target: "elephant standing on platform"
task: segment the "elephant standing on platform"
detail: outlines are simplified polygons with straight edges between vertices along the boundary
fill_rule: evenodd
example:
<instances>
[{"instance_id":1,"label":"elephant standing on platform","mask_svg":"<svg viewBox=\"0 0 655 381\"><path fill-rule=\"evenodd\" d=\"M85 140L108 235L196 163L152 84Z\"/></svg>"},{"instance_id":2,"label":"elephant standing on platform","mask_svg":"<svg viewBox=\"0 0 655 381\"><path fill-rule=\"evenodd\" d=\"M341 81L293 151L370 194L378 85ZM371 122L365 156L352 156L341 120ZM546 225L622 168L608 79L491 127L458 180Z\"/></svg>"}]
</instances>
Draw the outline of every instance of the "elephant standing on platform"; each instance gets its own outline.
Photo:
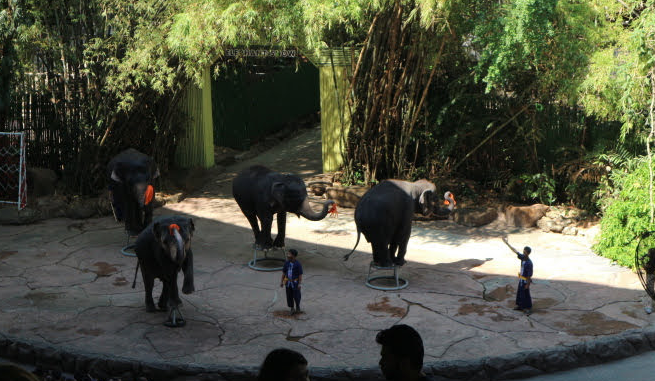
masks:
<instances>
[{"instance_id":1,"label":"elephant standing on platform","mask_svg":"<svg viewBox=\"0 0 655 381\"><path fill-rule=\"evenodd\" d=\"M310 207L305 183L297 176L289 174L280 174L260 165L255 165L245 169L236 176L233 182L233 195L237 203L250 224L254 235L256 248L266 249L285 246L286 212L294 213L312 221L317 221L326 217L331 207L335 202L331 200L324 202L321 212L316 212ZM271 230L273 217L277 213L277 235L274 241L271 236Z\"/></svg>"},{"instance_id":2,"label":"elephant standing on platform","mask_svg":"<svg viewBox=\"0 0 655 381\"><path fill-rule=\"evenodd\" d=\"M124 220L125 228L129 235L136 236L152 221L154 193L153 181L160 175L157 166L152 158L134 149L130 148L117 154L109 163L107 170L110 199L116 220L120 222Z\"/></svg>"},{"instance_id":3,"label":"elephant standing on platform","mask_svg":"<svg viewBox=\"0 0 655 381\"><path fill-rule=\"evenodd\" d=\"M353 253L359 242L360 234L364 234L367 241L371 243L374 263L378 266L385 267L390 267L394 265L403 265L409 238L411 233L412 221L415 212L428 216L435 210L436 200L435 193L436 185L426 180L420 180L413 182L391 179L381 182L372 188L361 198L356 207L355 214L355 220L357 228L357 241L352 251L344 257L345 261Z\"/></svg>"}]
</instances>

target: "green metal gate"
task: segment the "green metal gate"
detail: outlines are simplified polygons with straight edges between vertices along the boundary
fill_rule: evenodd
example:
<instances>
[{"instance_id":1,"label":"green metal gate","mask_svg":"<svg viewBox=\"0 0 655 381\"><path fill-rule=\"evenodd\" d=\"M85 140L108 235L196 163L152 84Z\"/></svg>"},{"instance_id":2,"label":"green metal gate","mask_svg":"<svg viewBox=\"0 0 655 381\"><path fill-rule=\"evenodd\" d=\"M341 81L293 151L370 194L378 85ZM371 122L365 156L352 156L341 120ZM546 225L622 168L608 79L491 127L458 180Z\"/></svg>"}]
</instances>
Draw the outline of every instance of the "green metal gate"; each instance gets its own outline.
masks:
<instances>
[{"instance_id":1,"label":"green metal gate","mask_svg":"<svg viewBox=\"0 0 655 381\"><path fill-rule=\"evenodd\" d=\"M215 145L243 150L270 134L280 130L285 123L305 115L319 111L320 107L319 78L319 70L309 63L303 62L296 67L296 61L291 61L284 64L274 64L253 60L240 64L233 64L226 70L222 70L219 78L212 78L212 106Z\"/></svg>"}]
</instances>

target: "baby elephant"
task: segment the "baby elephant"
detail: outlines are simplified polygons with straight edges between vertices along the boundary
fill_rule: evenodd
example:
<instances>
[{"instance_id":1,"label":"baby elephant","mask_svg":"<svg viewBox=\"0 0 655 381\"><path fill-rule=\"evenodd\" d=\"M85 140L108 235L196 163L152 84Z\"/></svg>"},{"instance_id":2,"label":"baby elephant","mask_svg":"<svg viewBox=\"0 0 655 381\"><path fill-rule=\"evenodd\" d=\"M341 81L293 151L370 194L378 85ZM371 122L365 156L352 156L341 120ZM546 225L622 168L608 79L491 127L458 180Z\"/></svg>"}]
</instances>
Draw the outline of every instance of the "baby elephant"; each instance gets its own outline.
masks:
<instances>
[{"instance_id":1,"label":"baby elephant","mask_svg":"<svg viewBox=\"0 0 655 381\"><path fill-rule=\"evenodd\" d=\"M155 278L159 278L163 284L163 289L158 302L159 309L169 311L168 321L164 324L173 327L183 326L185 322L180 313L178 308L182 303L179 297L177 281L177 274L181 269L184 274L182 293L189 294L195 291L193 277L193 254L190 246L195 224L191 218L179 216L159 217L145 228L137 237L135 250L138 258L137 271L140 264L145 290L145 297L146 311L151 312L157 311L153 299L152 294Z\"/></svg>"}]
</instances>

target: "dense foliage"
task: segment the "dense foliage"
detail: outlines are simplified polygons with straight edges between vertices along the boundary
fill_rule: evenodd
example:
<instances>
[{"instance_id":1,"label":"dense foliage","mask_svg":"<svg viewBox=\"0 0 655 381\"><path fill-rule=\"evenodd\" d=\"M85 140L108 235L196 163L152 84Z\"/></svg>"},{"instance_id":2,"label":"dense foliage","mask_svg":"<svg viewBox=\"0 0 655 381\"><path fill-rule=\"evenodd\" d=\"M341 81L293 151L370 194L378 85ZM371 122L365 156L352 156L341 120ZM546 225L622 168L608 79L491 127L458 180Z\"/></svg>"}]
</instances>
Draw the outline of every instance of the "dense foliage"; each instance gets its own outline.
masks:
<instances>
[{"instance_id":1,"label":"dense foliage","mask_svg":"<svg viewBox=\"0 0 655 381\"><path fill-rule=\"evenodd\" d=\"M602 238L595 247L600 253L624 266L632 267L634 263L634 253L638 242L637 238L644 232L652 230L652 225L649 220L649 189L650 185L648 160L642 159L633 161L622 170L614 172L610 175L617 190L608 201L601 224Z\"/></svg>"}]
</instances>

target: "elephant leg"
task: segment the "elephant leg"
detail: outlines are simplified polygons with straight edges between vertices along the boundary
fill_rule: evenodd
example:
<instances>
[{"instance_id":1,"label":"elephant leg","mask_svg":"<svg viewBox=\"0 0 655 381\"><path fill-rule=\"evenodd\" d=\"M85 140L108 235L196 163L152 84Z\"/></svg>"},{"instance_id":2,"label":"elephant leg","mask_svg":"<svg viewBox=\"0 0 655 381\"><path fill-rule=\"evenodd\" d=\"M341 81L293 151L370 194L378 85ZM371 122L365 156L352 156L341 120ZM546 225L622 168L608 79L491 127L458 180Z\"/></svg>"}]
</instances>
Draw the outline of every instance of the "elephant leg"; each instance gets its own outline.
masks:
<instances>
[{"instance_id":1,"label":"elephant leg","mask_svg":"<svg viewBox=\"0 0 655 381\"><path fill-rule=\"evenodd\" d=\"M396 252L398 248L398 243L392 240L392 241L389 246L389 256L393 263L394 262L395 264L395 258Z\"/></svg>"},{"instance_id":2,"label":"elephant leg","mask_svg":"<svg viewBox=\"0 0 655 381\"><path fill-rule=\"evenodd\" d=\"M395 245L399 246L398 247L398 251L397 256L394 256L395 250L391 254L391 258L395 264L400 266L404 265L406 261L404 259L406 252L408 243L411 233L411 221L410 221L407 228L403 229L403 231L394 238Z\"/></svg>"},{"instance_id":3,"label":"elephant leg","mask_svg":"<svg viewBox=\"0 0 655 381\"><path fill-rule=\"evenodd\" d=\"M397 256L393 258L394 265L395 264L401 266L405 264L406 262L404 259L406 252L408 241L407 239L406 241L402 242L398 245L398 252Z\"/></svg>"},{"instance_id":4,"label":"elephant leg","mask_svg":"<svg viewBox=\"0 0 655 381\"><path fill-rule=\"evenodd\" d=\"M390 259L388 248L389 250L389 244L386 240L384 241L379 239L377 240L372 240L371 242L373 254L374 262L379 266L384 267L388 267L392 266L391 257Z\"/></svg>"},{"instance_id":5,"label":"elephant leg","mask_svg":"<svg viewBox=\"0 0 655 381\"><path fill-rule=\"evenodd\" d=\"M261 215L259 216L261 223L262 229L261 227L261 231L260 238L261 236L260 244L263 249L270 249L273 245L273 241L271 237L271 226L272 228L273 214L267 215Z\"/></svg>"},{"instance_id":6,"label":"elephant leg","mask_svg":"<svg viewBox=\"0 0 655 381\"><path fill-rule=\"evenodd\" d=\"M251 226L254 236L256 245L261 245L260 238L261 233L260 231L258 222L256 214L254 212L252 213L244 214L248 220Z\"/></svg>"},{"instance_id":7,"label":"elephant leg","mask_svg":"<svg viewBox=\"0 0 655 381\"><path fill-rule=\"evenodd\" d=\"M144 228L149 225L152 221L153 216L154 206L153 204L154 200L153 201L144 207L144 220L143 224Z\"/></svg>"},{"instance_id":8,"label":"elephant leg","mask_svg":"<svg viewBox=\"0 0 655 381\"><path fill-rule=\"evenodd\" d=\"M177 284L177 272L170 277L169 286L168 288L169 292L168 304L170 308L176 308L182 305L182 302L179 296L179 292Z\"/></svg>"},{"instance_id":9,"label":"elephant leg","mask_svg":"<svg viewBox=\"0 0 655 381\"><path fill-rule=\"evenodd\" d=\"M273 243L273 247L285 247L285 240L286 218L286 211L282 211L277 214L277 222L278 232L276 238Z\"/></svg>"},{"instance_id":10,"label":"elephant leg","mask_svg":"<svg viewBox=\"0 0 655 381\"><path fill-rule=\"evenodd\" d=\"M144 267L145 266L141 266L142 276L144 282L145 292L145 296L146 312L155 312L156 310L154 302L152 295L154 284L154 277L150 275Z\"/></svg>"},{"instance_id":11,"label":"elephant leg","mask_svg":"<svg viewBox=\"0 0 655 381\"><path fill-rule=\"evenodd\" d=\"M168 282L164 281L162 282L163 286L162 291L159 299L158 304L157 304L160 310L167 310L170 293L170 288L168 284Z\"/></svg>"},{"instance_id":12,"label":"elephant leg","mask_svg":"<svg viewBox=\"0 0 655 381\"><path fill-rule=\"evenodd\" d=\"M193 254L190 248L187 251L187 255L185 260L182 265L182 269L184 276L182 291L185 294L189 294L195 291L194 283L193 264Z\"/></svg>"}]
</instances>

